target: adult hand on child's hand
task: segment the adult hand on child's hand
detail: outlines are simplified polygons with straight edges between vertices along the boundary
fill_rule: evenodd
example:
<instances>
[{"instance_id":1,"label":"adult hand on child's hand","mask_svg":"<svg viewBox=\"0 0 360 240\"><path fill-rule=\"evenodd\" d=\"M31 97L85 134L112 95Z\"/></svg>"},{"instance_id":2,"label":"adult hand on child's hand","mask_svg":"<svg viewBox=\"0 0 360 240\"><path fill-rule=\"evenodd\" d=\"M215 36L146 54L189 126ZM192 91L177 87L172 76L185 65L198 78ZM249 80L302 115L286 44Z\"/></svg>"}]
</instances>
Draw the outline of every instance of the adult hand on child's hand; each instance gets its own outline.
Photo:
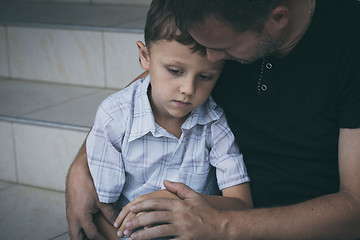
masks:
<instances>
[{"instance_id":1,"label":"adult hand on child's hand","mask_svg":"<svg viewBox=\"0 0 360 240\"><path fill-rule=\"evenodd\" d=\"M160 191L151 192L151 193L140 196L129 203L127 205L123 207L120 213L116 219L114 225L115 227L119 227L119 236L123 236L125 234L128 236L132 234L133 230L128 230L125 232L125 224L129 221L136 216L139 216L143 214L143 212L136 213L136 214L130 211L130 207L135 203L150 199L164 198L171 199L178 199L180 198L176 195L166 190L158 190ZM147 227L151 227L149 226L145 226L145 228Z\"/></svg>"},{"instance_id":2,"label":"adult hand on child's hand","mask_svg":"<svg viewBox=\"0 0 360 240\"><path fill-rule=\"evenodd\" d=\"M132 239L150 239L173 236L176 239L227 239L223 227L227 225L223 223L227 221L227 217L223 214L224 212L215 208L206 200L202 196L183 184L165 181L165 185L168 190L176 194L182 200L166 199L152 199L139 202L131 206L130 210L135 213L142 212L145 214L137 216L125 224L128 230L133 230L145 226L152 225L153 227L135 232L131 236Z\"/></svg>"}]
</instances>

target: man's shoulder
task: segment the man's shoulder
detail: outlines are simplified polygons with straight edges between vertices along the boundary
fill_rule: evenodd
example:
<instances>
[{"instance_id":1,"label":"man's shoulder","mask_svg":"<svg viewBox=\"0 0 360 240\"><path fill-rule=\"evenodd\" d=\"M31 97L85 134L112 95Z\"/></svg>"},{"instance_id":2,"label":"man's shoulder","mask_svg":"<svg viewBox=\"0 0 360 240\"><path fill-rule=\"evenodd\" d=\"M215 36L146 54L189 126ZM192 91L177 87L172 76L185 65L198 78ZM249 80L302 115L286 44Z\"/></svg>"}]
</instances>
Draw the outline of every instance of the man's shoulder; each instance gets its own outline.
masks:
<instances>
[{"instance_id":1,"label":"man's shoulder","mask_svg":"<svg viewBox=\"0 0 360 240\"><path fill-rule=\"evenodd\" d=\"M333 28L338 28L344 30L344 31L356 28L359 29L360 27L359 23L360 19L360 1L356 0L320 0L319 4L320 10L324 13L322 16L324 21L325 21Z\"/></svg>"}]
</instances>

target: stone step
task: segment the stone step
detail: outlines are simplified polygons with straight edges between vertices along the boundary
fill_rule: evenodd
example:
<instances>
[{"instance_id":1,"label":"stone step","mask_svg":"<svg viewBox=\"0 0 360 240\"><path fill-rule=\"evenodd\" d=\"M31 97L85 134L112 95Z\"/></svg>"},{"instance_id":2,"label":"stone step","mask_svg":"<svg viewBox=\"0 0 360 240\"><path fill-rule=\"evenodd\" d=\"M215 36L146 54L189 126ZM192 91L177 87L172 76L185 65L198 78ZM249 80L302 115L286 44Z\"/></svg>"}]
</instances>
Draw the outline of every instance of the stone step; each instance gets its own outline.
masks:
<instances>
[{"instance_id":1,"label":"stone step","mask_svg":"<svg viewBox=\"0 0 360 240\"><path fill-rule=\"evenodd\" d=\"M66 174L69 167L92 125L97 108L101 101L117 90L111 89L97 88L63 85L59 84L0 78L0 180L60 191L64 191Z\"/></svg>"}]
</instances>

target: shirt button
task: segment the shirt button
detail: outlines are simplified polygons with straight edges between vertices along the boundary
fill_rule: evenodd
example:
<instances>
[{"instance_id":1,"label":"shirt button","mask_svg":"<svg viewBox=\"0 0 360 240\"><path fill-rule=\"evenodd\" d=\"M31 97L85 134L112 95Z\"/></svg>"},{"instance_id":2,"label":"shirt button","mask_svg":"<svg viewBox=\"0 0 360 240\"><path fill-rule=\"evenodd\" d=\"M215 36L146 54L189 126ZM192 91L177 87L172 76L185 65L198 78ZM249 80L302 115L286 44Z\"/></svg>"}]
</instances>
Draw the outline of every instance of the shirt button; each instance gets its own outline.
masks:
<instances>
[{"instance_id":1,"label":"shirt button","mask_svg":"<svg viewBox=\"0 0 360 240\"><path fill-rule=\"evenodd\" d=\"M266 63L266 68L270 70L271 68L272 70L272 66L273 67L271 63Z\"/></svg>"},{"instance_id":2,"label":"shirt button","mask_svg":"<svg viewBox=\"0 0 360 240\"><path fill-rule=\"evenodd\" d=\"M261 84L261 89L262 91L266 91L268 89L266 85L264 83L262 86Z\"/></svg>"}]
</instances>

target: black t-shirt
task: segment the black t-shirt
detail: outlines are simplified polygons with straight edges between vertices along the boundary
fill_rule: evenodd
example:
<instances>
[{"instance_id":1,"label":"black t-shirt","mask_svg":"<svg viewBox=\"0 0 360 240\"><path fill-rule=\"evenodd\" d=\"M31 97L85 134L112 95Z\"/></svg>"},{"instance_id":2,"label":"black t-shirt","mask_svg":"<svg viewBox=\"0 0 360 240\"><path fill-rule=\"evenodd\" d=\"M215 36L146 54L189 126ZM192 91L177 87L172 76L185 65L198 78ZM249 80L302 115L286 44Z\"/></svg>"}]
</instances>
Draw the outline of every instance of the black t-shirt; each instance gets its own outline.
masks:
<instances>
[{"instance_id":1,"label":"black t-shirt","mask_svg":"<svg viewBox=\"0 0 360 240\"><path fill-rule=\"evenodd\" d=\"M263 66L264 70L261 83L258 82L263 59L250 65L230 61L226 63L224 70L213 92L214 99L223 107L229 123L246 163L251 180L251 185L255 207L293 204L327 194L338 192L339 188L338 153L339 128L360 128L360 3L356 0L318 0L311 25L301 40L288 56L281 59L271 56L266 58Z\"/></svg>"}]
</instances>

